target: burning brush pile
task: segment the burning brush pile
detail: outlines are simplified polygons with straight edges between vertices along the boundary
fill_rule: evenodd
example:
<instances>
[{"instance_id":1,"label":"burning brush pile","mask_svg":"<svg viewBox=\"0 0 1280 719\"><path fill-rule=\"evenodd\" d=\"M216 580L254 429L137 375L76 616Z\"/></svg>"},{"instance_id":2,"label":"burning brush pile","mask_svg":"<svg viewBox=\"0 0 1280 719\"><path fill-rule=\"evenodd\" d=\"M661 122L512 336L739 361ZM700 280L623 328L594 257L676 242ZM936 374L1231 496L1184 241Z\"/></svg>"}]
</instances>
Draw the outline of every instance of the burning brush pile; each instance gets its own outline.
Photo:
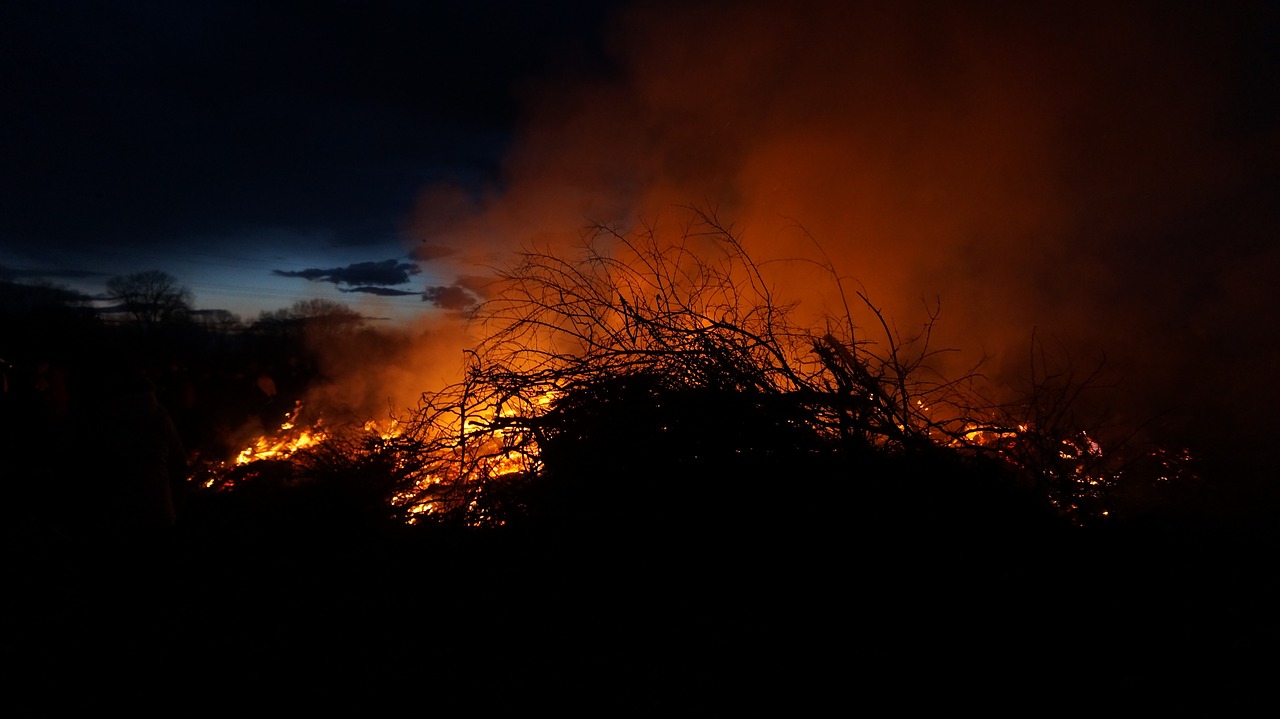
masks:
<instances>
[{"instance_id":1,"label":"burning brush pile","mask_svg":"<svg viewBox=\"0 0 1280 719\"><path fill-rule=\"evenodd\" d=\"M298 408L282 425L228 462L202 468L195 480L204 493L251 493L272 486L283 496L314 494L379 521L406 524L439 523L463 526L568 525L693 527L728 521L792 527L828 523L840 514L966 527L1053 521L1081 524L1105 517L1135 461L1145 462L1150 480L1189 477L1188 457L1107 447L1072 415L1072 399L1095 378L1045 374L1024 402L999 405L982 397L977 370L943 379L932 367L942 351L929 346L932 319L911 336L900 335L863 292L847 293L835 268L822 264L847 312L816 328L802 325L728 227L707 213L696 213L697 226L677 242L662 242L652 231L626 234L603 228L573 258L531 251L502 276L501 291L477 309L472 319L485 339L467 352L462 381L421 395L417 406L381 420L329 425ZM869 317L870 331L855 323L855 315Z\"/></svg>"}]
</instances>

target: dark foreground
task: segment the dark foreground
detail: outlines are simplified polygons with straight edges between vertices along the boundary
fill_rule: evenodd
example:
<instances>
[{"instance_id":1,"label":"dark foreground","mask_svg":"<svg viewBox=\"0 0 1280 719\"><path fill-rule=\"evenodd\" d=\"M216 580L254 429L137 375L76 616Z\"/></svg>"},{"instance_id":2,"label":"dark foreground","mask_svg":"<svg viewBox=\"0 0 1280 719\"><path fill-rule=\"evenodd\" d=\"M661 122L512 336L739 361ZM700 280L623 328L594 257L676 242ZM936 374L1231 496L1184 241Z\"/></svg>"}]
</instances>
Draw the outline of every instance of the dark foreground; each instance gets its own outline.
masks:
<instances>
[{"instance_id":1,"label":"dark foreground","mask_svg":"<svg viewBox=\"0 0 1280 719\"><path fill-rule=\"evenodd\" d=\"M141 547L100 541L14 542L8 547L4 645L11 716L63 716L116 711L132 716L333 712L380 716L407 711L491 712L536 709L586 711L603 716L755 712L974 710L1038 715L1051 711L1120 711L1202 707L1215 713L1273 707L1280 623L1275 558L1268 539L1251 533L1005 538L999 542L870 533L856 527L820 531L671 533L658 523L645 529L484 534L431 530L353 534L298 527L283 530L206 524Z\"/></svg>"}]
</instances>

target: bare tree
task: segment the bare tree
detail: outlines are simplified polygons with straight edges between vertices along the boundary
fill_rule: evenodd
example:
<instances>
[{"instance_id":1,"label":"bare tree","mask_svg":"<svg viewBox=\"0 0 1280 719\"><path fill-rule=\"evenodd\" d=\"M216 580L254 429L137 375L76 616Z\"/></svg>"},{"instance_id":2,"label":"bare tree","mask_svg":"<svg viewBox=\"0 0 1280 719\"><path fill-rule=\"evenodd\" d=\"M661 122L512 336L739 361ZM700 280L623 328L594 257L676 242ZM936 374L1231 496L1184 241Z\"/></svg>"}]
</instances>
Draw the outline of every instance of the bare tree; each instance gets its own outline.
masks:
<instances>
[{"instance_id":1,"label":"bare tree","mask_svg":"<svg viewBox=\"0 0 1280 719\"><path fill-rule=\"evenodd\" d=\"M364 318L359 312L340 302L319 298L297 300L288 307L273 311L262 311L254 324L260 328L273 328L288 333L308 334L314 339L325 339L360 328L364 323Z\"/></svg>"},{"instance_id":2,"label":"bare tree","mask_svg":"<svg viewBox=\"0 0 1280 719\"><path fill-rule=\"evenodd\" d=\"M425 395L411 423L435 481L418 489L415 500L441 507L485 509L479 497L508 479L581 454L607 425L621 423L610 461L617 467L679 434L700 458L709 450L744 458L761 456L778 465L780 452L796 457L856 451L893 455L960 441L973 421L964 414L974 403L965 387L972 374L951 381L929 375L927 361L939 351L928 346L935 313L917 335L900 336L863 292L856 295L885 337L876 343L847 316L817 329L796 324L792 306L777 295L761 267L751 260L731 228L710 212L691 209L693 219L679 238L667 242L650 227L629 235L598 225L575 257L530 250L501 276L500 291L478 308L474 319L486 339L467 355L467 378L454 387ZM825 266L843 294L842 280L824 259ZM624 415L608 409L626 403Z\"/></svg>"},{"instance_id":3,"label":"bare tree","mask_svg":"<svg viewBox=\"0 0 1280 719\"><path fill-rule=\"evenodd\" d=\"M241 329L243 324L239 316L227 310L221 309L199 310L192 313L191 317L194 322L213 331L227 333Z\"/></svg>"},{"instance_id":4,"label":"bare tree","mask_svg":"<svg viewBox=\"0 0 1280 719\"><path fill-rule=\"evenodd\" d=\"M180 285L174 276L159 270L151 270L113 277L106 283L107 294L138 322L146 327L152 327L161 323L177 321L187 318L193 307L193 295L189 288Z\"/></svg>"},{"instance_id":5,"label":"bare tree","mask_svg":"<svg viewBox=\"0 0 1280 719\"><path fill-rule=\"evenodd\" d=\"M460 382L422 395L417 406L394 418L398 430L358 451L371 438L357 431L342 452L325 455L329 466L342 456L363 467L394 467L391 503L403 517L429 512L436 520L470 525L499 523L522 512L548 477L571 477L576 489L628 492L659 474L678 487L661 492L689 500L685 479L729 478L736 487L704 490L699 500L740 492L751 499L777 490L776 477L789 476L797 489L855 476L866 507L930 496L928 519L979 525L1003 511L1044 510L1075 521L1105 513L1132 455L1103 440L1100 424L1080 411L1081 396L1100 387L1100 373L1053 369L1042 351L1035 352L1025 401L1005 405L989 400L979 364L951 377L933 369L942 350L931 345L939 304L932 304L919 328L902 333L864 290L846 291L848 282L816 245L820 259L795 258L823 269L843 303L843 314L801 324L794 305L776 292L766 270L749 257L733 228L711 212L690 208L690 223L672 240L647 227L628 234L607 226L594 226L575 254L529 249L500 274L495 293L471 315L481 342L464 352L465 372ZM334 317L345 327L354 312L313 300L259 320L294 321ZM1165 475L1178 469L1167 454L1146 462Z\"/></svg>"}]
</instances>

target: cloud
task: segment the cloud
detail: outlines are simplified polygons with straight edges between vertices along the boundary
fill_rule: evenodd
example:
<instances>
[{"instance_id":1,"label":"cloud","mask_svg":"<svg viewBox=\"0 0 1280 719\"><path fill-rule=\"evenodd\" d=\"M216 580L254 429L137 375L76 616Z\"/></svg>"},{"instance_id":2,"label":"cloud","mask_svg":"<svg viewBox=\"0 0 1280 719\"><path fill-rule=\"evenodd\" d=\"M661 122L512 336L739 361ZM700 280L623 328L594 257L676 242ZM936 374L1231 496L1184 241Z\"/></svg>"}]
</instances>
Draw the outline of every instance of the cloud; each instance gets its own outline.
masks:
<instances>
[{"instance_id":1,"label":"cloud","mask_svg":"<svg viewBox=\"0 0 1280 719\"><path fill-rule=\"evenodd\" d=\"M348 289L339 289L340 292L349 293L361 293L387 297L412 296L420 294L415 291L398 290L384 287L370 286L360 286Z\"/></svg>"},{"instance_id":2,"label":"cloud","mask_svg":"<svg viewBox=\"0 0 1280 719\"><path fill-rule=\"evenodd\" d=\"M29 311L32 307L55 304L70 304L83 302L93 299L77 291L53 285L40 283L35 284L11 281L0 273L0 310L11 311Z\"/></svg>"},{"instance_id":3,"label":"cloud","mask_svg":"<svg viewBox=\"0 0 1280 719\"><path fill-rule=\"evenodd\" d=\"M360 262L341 267L324 269L314 268L297 271L273 270L272 274L283 277L299 277L312 281L322 281L340 285L375 286L384 286L405 284L409 282L411 276L420 274L421 270L416 263L388 259L380 262ZM348 291L370 291L367 286Z\"/></svg>"},{"instance_id":4,"label":"cloud","mask_svg":"<svg viewBox=\"0 0 1280 719\"><path fill-rule=\"evenodd\" d=\"M478 297L465 287L460 284L428 287L422 294L423 300L429 302L442 309L451 310L458 310L465 309L478 303Z\"/></svg>"},{"instance_id":5,"label":"cloud","mask_svg":"<svg viewBox=\"0 0 1280 719\"><path fill-rule=\"evenodd\" d=\"M455 249L444 245L425 243L425 242L420 245L415 254L420 259L426 261L451 256L457 253Z\"/></svg>"},{"instance_id":6,"label":"cloud","mask_svg":"<svg viewBox=\"0 0 1280 719\"><path fill-rule=\"evenodd\" d=\"M55 269L51 268L41 269L15 269L0 265L0 278L13 279L48 279L52 278L63 279L79 279L101 277L106 273L89 270L67 269Z\"/></svg>"}]
</instances>

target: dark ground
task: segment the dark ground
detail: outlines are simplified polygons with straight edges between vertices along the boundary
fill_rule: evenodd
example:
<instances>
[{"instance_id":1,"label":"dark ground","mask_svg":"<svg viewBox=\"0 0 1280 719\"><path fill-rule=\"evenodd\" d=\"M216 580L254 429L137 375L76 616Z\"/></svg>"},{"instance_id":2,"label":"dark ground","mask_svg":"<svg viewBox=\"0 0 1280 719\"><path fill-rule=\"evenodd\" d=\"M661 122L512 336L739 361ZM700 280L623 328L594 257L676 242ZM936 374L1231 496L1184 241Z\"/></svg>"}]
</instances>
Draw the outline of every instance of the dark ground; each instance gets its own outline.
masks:
<instances>
[{"instance_id":1,"label":"dark ground","mask_svg":"<svg viewBox=\"0 0 1280 719\"><path fill-rule=\"evenodd\" d=\"M720 516L637 511L633 507L682 484L658 453L596 511L589 505L559 505L566 520L492 534L297 518L287 502L264 514L241 506L186 505L172 534L128 543L53 520L76 506L75 496L42 494L44 463L64 459L77 446L42 416L21 407L6 411L1 480L5 481L3 688L13 716L289 714L491 713L537 709L618 715L949 711L1042 715L1053 712L1275 713L1280 628L1275 473L1265 468L1222 470L1249 492L1181 497L1125 524L1063 532L959 520L949 504L922 511L938 494L870 496L845 474L818 471L797 480L794 464L782 462L774 478L754 466L722 478L709 499L736 498ZM219 386L202 386L201 400L226 402L239 421L248 399ZM219 427L211 418L191 426L176 405L175 418L197 447ZM735 492L733 482L752 473L764 478L751 492ZM881 486L912 485L910 472L894 471ZM226 371L227 381L253 389L251 374Z\"/></svg>"},{"instance_id":2,"label":"dark ground","mask_svg":"<svg viewBox=\"0 0 1280 719\"><path fill-rule=\"evenodd\" d=\"M998 546L957 537L904 537L852 526L797 533L710 530L701 536L668 534L662 525L590 536L573 531L484 534L439 530L350 533L219 524L206 517L201 527L188 524L160 543L126 545L87 538L9 543L4 638L7 693L19 716L59 716L113 710L133 715L344 711L380 716L405 710L490 712L539 708L609 715L668 715L674 712L782 712L970 710L1041 714L1052 711L1148 711L1202 707L1216 715L1273 708L1280 591L1271 545L1260 535L1009 537Z\"/></svg>"}]
</instances>

